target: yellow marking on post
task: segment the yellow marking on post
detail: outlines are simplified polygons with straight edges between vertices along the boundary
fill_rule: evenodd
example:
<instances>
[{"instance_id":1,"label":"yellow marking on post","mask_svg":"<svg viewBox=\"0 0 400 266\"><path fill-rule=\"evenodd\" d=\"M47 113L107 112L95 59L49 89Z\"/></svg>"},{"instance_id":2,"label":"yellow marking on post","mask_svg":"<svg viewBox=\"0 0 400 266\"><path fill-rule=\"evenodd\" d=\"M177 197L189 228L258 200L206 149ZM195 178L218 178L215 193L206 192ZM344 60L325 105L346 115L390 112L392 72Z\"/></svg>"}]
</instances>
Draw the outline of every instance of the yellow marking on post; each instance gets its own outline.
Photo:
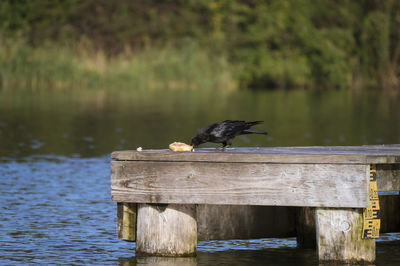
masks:
<instances>
[{"instance_id":1,"label":"yellow marking on post","mask_svg":"<svg viewBox=\"0 0 400 266\"><path fill-rule=\"evenodd\" d=\"M363 212L363 232L362 237L366 239L375 238L379 238L380 222L380 211L378 193L377 184L376 177L377 179L376 169L376 165L370 165L370 171L369 194L369 204L368 208L365 208Z\"/></svg>"}]
</instances>

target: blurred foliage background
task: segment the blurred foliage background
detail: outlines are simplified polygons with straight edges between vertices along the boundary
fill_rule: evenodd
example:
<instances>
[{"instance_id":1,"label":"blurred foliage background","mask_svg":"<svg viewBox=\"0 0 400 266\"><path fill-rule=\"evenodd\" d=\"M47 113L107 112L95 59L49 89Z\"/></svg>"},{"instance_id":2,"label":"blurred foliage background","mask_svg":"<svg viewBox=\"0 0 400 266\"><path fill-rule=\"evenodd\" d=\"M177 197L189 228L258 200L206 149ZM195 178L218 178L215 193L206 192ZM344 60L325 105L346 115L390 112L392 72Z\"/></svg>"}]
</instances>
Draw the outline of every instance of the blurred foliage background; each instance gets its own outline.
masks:
<instances>
[{"instance_id":1,"label":"blurred foliage background","mask_svg":"<svg viewBox=\"0 0 400 266\"><path fill-rule=\"evenodd\" d=\"M211 89L232 90L240 88L266 89L283 88L320 88L325 89L340 88L353 89L376 87L391 90L398 90L400 83L400 0L361 0L357 1L303 0L260 1L254 0L168 0L164 1L150 0L1 0L0 5L0 87L48 87L57 88L83 86L87 87L128 86L138 89Z\"/></svg>"}]
</instances>

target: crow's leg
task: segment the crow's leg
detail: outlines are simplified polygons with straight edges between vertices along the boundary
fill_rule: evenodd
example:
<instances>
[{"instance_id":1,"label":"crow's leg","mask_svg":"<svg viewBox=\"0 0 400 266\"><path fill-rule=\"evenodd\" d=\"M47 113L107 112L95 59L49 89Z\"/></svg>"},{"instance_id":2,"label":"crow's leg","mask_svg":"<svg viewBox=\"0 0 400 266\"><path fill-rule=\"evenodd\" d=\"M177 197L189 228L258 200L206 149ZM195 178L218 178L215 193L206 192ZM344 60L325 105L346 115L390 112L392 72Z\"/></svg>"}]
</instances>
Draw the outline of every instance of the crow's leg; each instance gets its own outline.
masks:
<instances>
[{"instance_id":1,"label":"crow's leg","mask_svg":"<svg viewBox=\"0 0 400 266\"><path fill-rule=\"evenodd\" d=\"M224 152L226 148L232 145L232 141L230 140L228 140L221 143L223 144L222 149Z\"/></svg>"},{"instance_id":2,"label":"crow's leg","mask_svg":"<svg viewBox=\"0 0 400 266\"><path fill-rule=\"evenodd\" d=\"M227 143L225 140L223 143L222 141L222 146L220 147L215 148L218 150L225 150L226 145L227 147Z\"/></svg>"}]
</instances>

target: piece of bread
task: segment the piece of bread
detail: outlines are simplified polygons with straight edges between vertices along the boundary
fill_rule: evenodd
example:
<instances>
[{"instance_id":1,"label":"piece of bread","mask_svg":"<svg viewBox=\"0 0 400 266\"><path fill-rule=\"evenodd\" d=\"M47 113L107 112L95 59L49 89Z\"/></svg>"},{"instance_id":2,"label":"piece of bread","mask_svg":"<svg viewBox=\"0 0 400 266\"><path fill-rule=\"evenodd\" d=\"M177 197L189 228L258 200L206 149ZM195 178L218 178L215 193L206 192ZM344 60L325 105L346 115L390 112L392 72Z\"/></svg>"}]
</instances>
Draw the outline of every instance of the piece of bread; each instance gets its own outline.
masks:
<instances>
[{"instance_id":1,"label":"piece of bread","mask_svg":"<svg viewBox=\"0 0 400 266\"><path fill-rule=\"evenodd\" d=\"M174 142L170 144L169 147L170 150L176 152L189 152L193 150L193 146L191 146L187 144L179 142Z\"/></svg>"}]
</instances>

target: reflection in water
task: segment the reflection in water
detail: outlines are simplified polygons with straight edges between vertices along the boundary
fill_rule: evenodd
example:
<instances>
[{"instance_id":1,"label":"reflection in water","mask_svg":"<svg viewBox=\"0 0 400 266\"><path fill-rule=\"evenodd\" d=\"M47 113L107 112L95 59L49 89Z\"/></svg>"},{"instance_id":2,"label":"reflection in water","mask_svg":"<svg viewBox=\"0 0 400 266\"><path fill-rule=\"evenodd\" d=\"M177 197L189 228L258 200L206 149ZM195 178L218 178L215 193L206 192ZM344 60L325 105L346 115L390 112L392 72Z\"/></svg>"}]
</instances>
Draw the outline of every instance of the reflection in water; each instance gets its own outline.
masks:
<instances>
[{"instance_id":1,"label":"reflection in water","mask_svg":"<svg viewBox=\"0 0 400 266\"><path fill-rule=\"evenodd\" d=\"M225 252L198 252L197 256L193 258L181 258L159 257L136 257L120 259L119 260L120 265L128 266L129 265L158 265L166 266L170 265L189 266L198 266L202 265L206 266L219 265L229 265L233 266L252 265L313 265L317 263L315 252L312 250L303 250L292 248L293 249L277 248L273 248L268 250L237 250Z\"/></svg>"},{"instance_id":2,"label":"reflection in water","mask_svg":"<svg viewBox=\"0 0 400 266\"><path fill-rule=\"evenodd\" d=\"M270 133L266 136L243 136L234 139L234 146L291 146L324 145L353 145L391 143L400 143L400 104L376 91L369 91L359 95L344 91L331 91L323 93L304 91L288 91L254 92L242 91L226 94L203 94L196 92L153 92L148 94L121 90L110 92L89 90L85 91L70 90L72 91L28 92L23 94L12 91L0 91L0 157L20 158L26 156L41 154L51 154L69 156L97 157L109 154L112 150L144 148L167 148L169 143L176 141L189 142L198 129L213 122L228 119L265 120L259 129Z\"/></svg>"},{"instance_id":3,"label":"reflection in water","mask_svg":"<svg viewBox=\"0 0 400 266\"><path fill-rule=\"evenodd\" d=\"M264 243L272 239L262 239L256 240L241 241L242 245L239 250L229 245L231 241L219 241L224 246L225 250L216 251L212 244L207 242L199 243L204 250L198 252L197 257L193 258L179 258L157 257L141 257L119 258L120 265L194 265L198 266L229 265L235 266L250 265L305 265L318 265L316 251L312 249L298 249L294 247L278 247L284 243L291 242L283 239L277 239L273 240L279 245L277 247L272 246L268 248L254 248L259 245L268 246ZM400 234L384 234L382 238L386 238L397 239L397 241L388 241L387 239L383 241L378 240L377 245L377 258L376 265L385 265L390 266L399 264L400 260L398 256L400 249ZM253 248L245 245L246 242L253 242Z\"/></svg>"},{"instance_id":4,"label":"reflection in water","mask_svg":"<svg viewBox=\"0 0 400 266\"><path fill-rule=\"evenodd\" d=\"M137 257L136 260L136 265L144 265L165 266L177 266L175 265L184 266L197 266L197 258L191 257Z\"/></svg>"}]
</instances>

